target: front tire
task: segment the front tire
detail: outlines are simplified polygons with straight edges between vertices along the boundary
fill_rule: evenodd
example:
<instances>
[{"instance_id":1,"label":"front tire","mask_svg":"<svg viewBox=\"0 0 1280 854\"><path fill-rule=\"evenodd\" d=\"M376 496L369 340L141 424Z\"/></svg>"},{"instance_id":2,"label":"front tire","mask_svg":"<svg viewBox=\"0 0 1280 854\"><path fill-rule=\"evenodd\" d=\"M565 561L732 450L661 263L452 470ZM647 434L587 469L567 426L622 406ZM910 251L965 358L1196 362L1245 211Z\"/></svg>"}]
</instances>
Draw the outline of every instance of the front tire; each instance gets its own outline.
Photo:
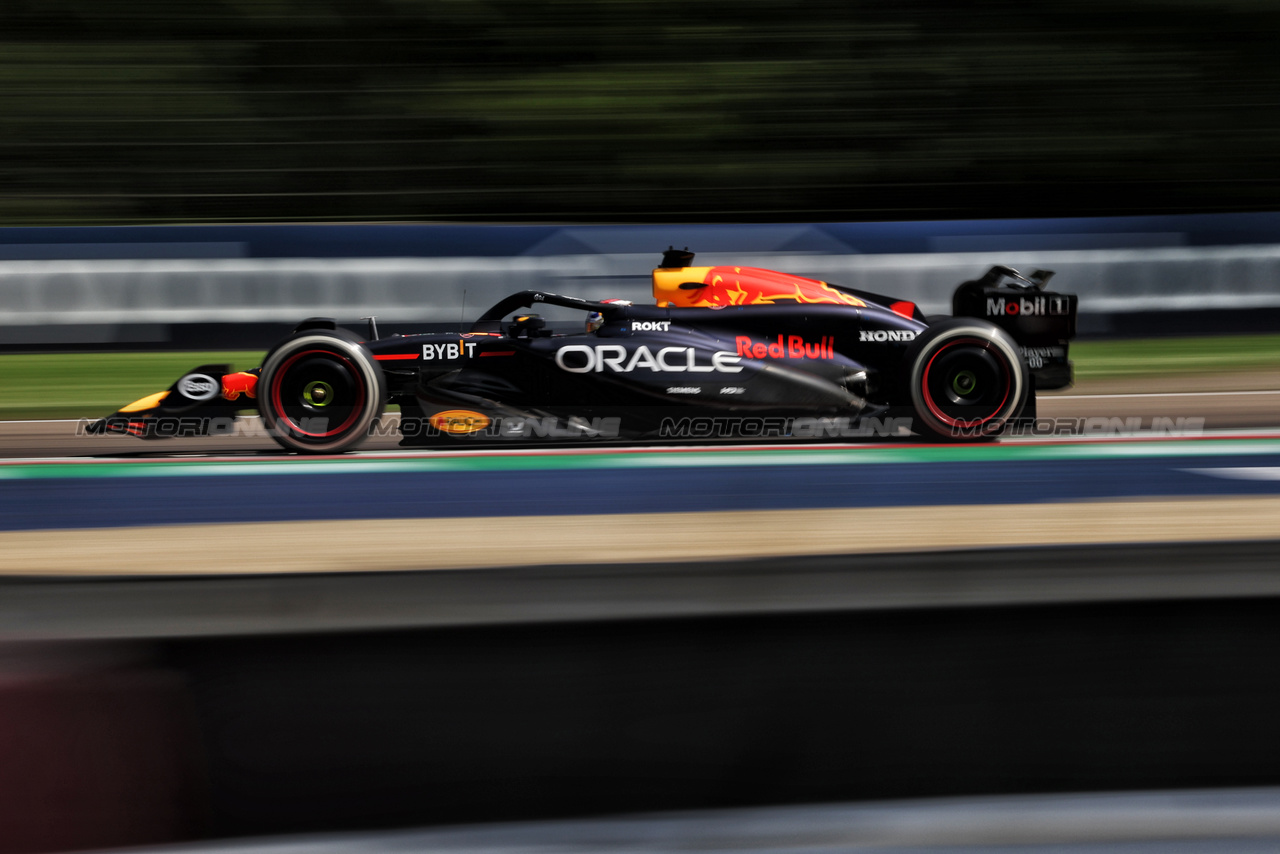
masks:
<instances>
[{"instance_id":1,"label":"front tire","mask_svg":"<svg viewBox=\"0 0 1280 854\"><path fill-rule=\"evenodd\" d=\"M1012 339L995 325L981 320L952 318L935 324L915 340L907 355L911 398L915 419L914 430L921 435L951 441L971 441L987 439L999 433L1008 421L1024 410L1030 391L1029 372Z\"/></svg>"},{"instance_id":2,"label":"front tire","mask_svg":"<svg viewBox=\"0 0 1280 854\"><path fill-rule=\"evenodd\" d=\"M258 386L259 410L272 438L287 450L302 453L341 453L354 448L368 436L371 427L381 415L386 398L385 381L379 365L357 336L340 329L322 331L310 330L295 334L269 352L263 363Z\"/></svg>"}]
</instances>

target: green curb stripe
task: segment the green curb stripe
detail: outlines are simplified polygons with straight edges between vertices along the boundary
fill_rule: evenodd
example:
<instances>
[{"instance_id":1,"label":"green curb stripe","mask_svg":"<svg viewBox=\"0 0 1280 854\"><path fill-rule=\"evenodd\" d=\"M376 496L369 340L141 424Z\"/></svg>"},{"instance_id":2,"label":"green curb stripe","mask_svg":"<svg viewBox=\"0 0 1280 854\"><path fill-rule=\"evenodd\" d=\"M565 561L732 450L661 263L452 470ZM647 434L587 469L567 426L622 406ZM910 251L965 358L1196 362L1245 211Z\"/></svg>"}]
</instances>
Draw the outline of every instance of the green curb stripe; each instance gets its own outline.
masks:
<instances>
[{"instance_id":1,"label":"green curb stripe","mask_svg":"<svg viewBox=\"0 0 1280 854\"><path fill-rule=\"evenodd\" d=\"M1280 438L1107 443L1089 442L1042 445L999 444L964 446L886 447L651 452L595 451L569 454L467 455L463 456L314 459L69 462L0 464L0 479L59 479L72 478L343 474L483 471L539 471L552 470L715 467L726 466L837 465L964 462L1084 460L1113 458L1230 456L1280 453Z\"/></svg>"}]
</instances>

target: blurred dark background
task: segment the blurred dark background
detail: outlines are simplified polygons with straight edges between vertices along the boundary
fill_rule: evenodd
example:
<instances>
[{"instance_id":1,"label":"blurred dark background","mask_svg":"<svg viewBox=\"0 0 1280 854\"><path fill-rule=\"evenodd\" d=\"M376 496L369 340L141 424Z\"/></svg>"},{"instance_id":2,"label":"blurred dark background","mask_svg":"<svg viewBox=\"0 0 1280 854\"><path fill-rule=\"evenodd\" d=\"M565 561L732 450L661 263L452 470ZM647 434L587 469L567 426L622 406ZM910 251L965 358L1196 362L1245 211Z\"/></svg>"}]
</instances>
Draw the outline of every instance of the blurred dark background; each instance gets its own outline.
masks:
<instances>
[{"instance_id":1,"label":"blurred dark background","mask_svg":"<svg viewBox=\"0 0 1280 854\"><path fill-rule=\"evenodd\" d=\"M741 0L588 2L584 0L213 0L189 5L138 0L9 0L0 7L0 225L348 220L488 221L873 220L1276 209L1280 204L1280 65L1274 53L1280 6L1256 0L993 3Z\"/></svg>"}]
</instances>

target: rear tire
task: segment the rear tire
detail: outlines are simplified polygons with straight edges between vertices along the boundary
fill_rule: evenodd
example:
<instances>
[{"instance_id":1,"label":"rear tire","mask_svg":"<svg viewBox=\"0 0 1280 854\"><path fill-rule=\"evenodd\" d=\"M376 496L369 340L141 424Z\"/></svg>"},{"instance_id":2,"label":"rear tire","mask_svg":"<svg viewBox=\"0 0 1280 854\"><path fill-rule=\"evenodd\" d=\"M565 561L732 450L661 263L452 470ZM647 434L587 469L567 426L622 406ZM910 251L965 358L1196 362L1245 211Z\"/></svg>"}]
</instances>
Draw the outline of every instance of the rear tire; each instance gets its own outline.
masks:
<instances>
[{"instance_id":1,"label":"rear tire","mask_svg":"<svg viewBox=\"0 0 1280 854\"><path fill-rule=\"evenodd\" d=\"M386 398L385 381L379 365L357 336L345 330L305 330L283 341L267 354L263 362L258 385L258 406L271 437L285 449L300 453L341 453L352 449L368 437L370 428L382 414Z\"/></svg>"},{"instance_id":2,"label":"rear tire","mask_svg":"<svg viewBox=\"0 0 1280 854\"><path fill-rule=\"evenodd\" d=\"M991 438L1024 409L1031 387L1029 371L1013 340L994 324L970 318L952 318L932 325L914 341L907 353L909 384L914 416L913 430L921 435L948 441L979 441Z\"/></svg>"}]
</instances>

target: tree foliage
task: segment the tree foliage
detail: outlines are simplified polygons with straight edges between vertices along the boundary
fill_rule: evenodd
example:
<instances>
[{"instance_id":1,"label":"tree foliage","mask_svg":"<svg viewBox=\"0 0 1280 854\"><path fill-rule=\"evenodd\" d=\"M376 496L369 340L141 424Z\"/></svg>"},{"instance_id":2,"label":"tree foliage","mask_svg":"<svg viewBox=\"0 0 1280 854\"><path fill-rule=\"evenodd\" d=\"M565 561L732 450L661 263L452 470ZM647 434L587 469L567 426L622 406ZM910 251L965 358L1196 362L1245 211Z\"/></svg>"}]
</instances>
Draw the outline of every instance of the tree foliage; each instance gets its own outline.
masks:
<instances>
[{"instance_id":1,"label":"tree foliage","mask_svg":"<svg viewBox=\"0 0 1280 854\"><path fill-rule=\"evenodd\" d=\"M1271 209L1280 208L1280 70L1271 41L1280 27L1280 8L1254 0L995 3L722 0L218 0L186 5L140 0L9 0L0 7L0 224L332 220L837 220Z\"/></svg>"}]
</instances>

